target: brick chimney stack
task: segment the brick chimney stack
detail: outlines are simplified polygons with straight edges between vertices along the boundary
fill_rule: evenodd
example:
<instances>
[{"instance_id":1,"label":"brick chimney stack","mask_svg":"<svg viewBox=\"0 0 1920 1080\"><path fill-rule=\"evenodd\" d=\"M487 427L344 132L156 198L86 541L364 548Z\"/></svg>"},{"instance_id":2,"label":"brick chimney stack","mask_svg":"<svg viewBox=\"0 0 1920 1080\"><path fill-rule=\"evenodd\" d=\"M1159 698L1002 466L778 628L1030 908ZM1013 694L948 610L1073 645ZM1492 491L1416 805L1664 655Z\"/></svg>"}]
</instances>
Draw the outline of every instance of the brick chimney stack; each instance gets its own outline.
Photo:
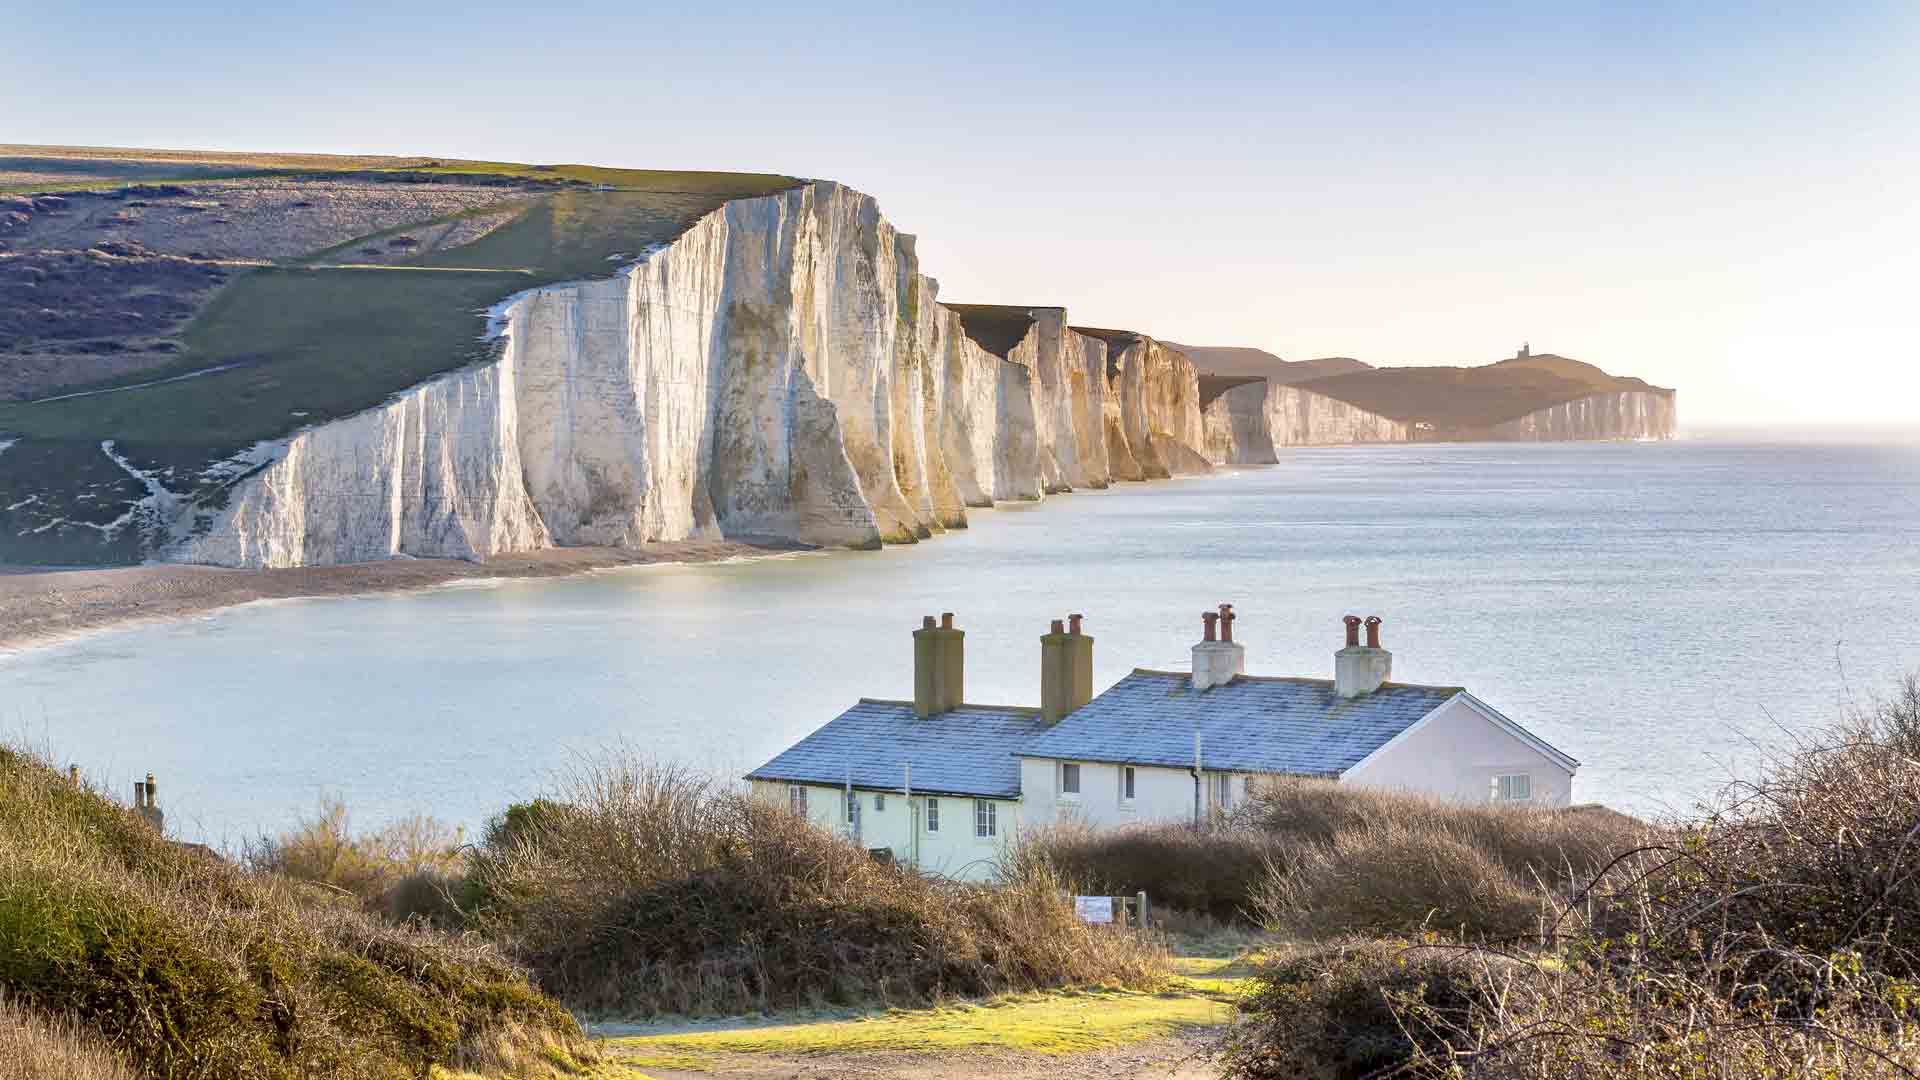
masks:
<instances>
[{"instance_id":1,"label":"brick chimney stack","mask_svg":"<svg viewBox=\"0 0 1920 1080\"><path fill-rule=\"evenodd\" d=\"M924 616L921 628L914 632L915 716L921 720L960 707L964 700L964 632L955 627L953 612L942 613L938 625L932 615Z\"/></svg>"},{"instance_id":2,"label":"brick chimney stack","mask_svg":"<svg viewBox=\"0 0 1920 1080\"><path fill-rule=\"evenodd\" d=\"M1380 645L1381 618L1372 615L1363 621L1356 616L1348 615L1343 619L1346 629L1346 646L1335 653L1335 689L1340 698L1351 699L1365 696L1375 691L1391 677L1392 654ZM1367 633L1367 644L1359 644L1358 633L1363 624Z\"/></svg>"},{"instance_id":3,"label":"brick chimney stack","mask_svg":"<svg viewBox=\"0 0 1920 1080\"><path fill-rule=\"evenodd\" d=\"M1093 638L1082 632L1083 615L1074 613L1065 621L1053 620L1049 633L1041 637L1042 688L1041 697L1042 719L1049 724L1056 723L1092 699L1092 670Z\"/></svg>"},{"instance_id":4,"label":"brick chimney stack","mask_svg":"<svg viewBox=\"0 0 1920 1080\"><path fill-rule=\"evenodd\" d=\"M1194 689L1202 690L1229 682L1236 676L1245 673L1245 648L1233 640L1233 622L1235 618L1231 604L1222 603L1217 611L1203 613L1203 640L1193 646L1192 684Z\"/></svg>"}]
</instances>

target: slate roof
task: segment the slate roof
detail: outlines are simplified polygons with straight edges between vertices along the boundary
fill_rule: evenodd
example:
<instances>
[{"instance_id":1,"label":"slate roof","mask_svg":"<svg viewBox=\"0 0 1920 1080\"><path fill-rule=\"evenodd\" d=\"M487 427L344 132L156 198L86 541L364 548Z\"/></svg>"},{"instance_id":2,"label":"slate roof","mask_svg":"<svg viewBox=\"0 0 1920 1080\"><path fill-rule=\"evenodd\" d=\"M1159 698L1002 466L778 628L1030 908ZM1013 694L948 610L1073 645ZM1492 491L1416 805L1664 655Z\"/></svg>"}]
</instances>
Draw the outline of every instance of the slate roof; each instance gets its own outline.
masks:
<instances>
[{"instance_id":1,"label":"slate roof","mask_svg":"<svg viewBox=\"0 0 1920 1080\"><path fill-rule=\"evenodd\" d=\"M923 720L916 720L912 703L865 699L746 776L751 779L839 786L847 782L850 767L855 788L895 791L904 786L904 766L911 761L913 790L933 794L1018 799L1021 795L1019 749L1044 727L1036 709L969 705Z\"/></svg>"},{"instance_id":2,"label":"slate roof","mask_svg":"<svg viewBox=\"0 0 1920 1080\"><path fill-rule=\"evenodd\" d=\"M1433 687L1388 683L1368 696L1349 700L1338 697L1330 680L1239 676L1227 684L1195 692L1188 674L1137 670L1051 728L1026 741L1017 752L1024 756L1186 768L1193 764L1195 728L1201 733L1203 767L1227 771L1332 776L1345 771L1462 691L1457 687Z\"/></svg>"}]
</instances>

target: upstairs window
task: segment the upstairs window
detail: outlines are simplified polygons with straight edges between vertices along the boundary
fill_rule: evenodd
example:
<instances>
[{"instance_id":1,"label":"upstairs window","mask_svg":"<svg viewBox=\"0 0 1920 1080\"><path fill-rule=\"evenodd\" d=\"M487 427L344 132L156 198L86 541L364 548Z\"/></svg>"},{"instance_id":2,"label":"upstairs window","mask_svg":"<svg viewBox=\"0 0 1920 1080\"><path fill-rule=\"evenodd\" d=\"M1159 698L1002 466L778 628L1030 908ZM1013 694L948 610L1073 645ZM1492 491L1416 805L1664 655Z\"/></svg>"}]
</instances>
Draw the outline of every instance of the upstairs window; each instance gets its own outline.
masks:
<instances>
[{"instance_id":1,"label":"upstairs window","mask_svg":"<svg viewBox=\"0 0 1920 1080\"><path fill-rule=\"evenodd\" d=\"M930 833L939 832L939 800L935 798L926 798L925 805L926 830Z\"/></svg>"},{"instance_id":2,"label":"upstairs window","mask_svg":"<svg viewBox=\"0 0 1920 1080\"><path fill-rule=\"evenodd\" d=\"M1135 799L1136 791L1136 777L1135 768L1131 766L1123 766L1120 771L1120 782L1121 786L1120 797L1123 802L1130 802Z\"/></svg>"},{"instance_id":3,"label":"upstairs window","mask_svg":"<svg viewBox=\"0 0 1920 1080\"><path fill-rule=\"evenodd\" d=\"M974 802L975 830L976 838L989 838L997 836L997 806L994 802L982 799Z\"/></svg>"},{"instance_id":4,"label":"upstairs window","mask_svg":"<svg viewBox=\"0 0 1920 1080\"><path fill-rule=\"evenodd\" d=\"M788 789L790 811L798 816L806 817L808 813L808 789L800 785L790 785Z\"/></svg>"},{"instance_id":5,"label":"upstairs window","mask_svg":"<svg viewBox=\"0 0 1920 1080\"><path fill-rule=\"evenodd\" d=\"M1499 802L1522 802L1529 801L1531 797L1531 774L1507 774L1495 777L1493 789L1493 800Z\"/></svg>"},{"instance_id":6,"label":"upstairs window","mask_svg":"<svg viewBox=\"0 0 1920 1080\"><path fill-rule=\"evenodd\" d=\"M1060 790L1063 795L1079 795L1081 791L1081 766L1076 763L1062 763L1060 767Z\"/></svg>"}]
</instances>

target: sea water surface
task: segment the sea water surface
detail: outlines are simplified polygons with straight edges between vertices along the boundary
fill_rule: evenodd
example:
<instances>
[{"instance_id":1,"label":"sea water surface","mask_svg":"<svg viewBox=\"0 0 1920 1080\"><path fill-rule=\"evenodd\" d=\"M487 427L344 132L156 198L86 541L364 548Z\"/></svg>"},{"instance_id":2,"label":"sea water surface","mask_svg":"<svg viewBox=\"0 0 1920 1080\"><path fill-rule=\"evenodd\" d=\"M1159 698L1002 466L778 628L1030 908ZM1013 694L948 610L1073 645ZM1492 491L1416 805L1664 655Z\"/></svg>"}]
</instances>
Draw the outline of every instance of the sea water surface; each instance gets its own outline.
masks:
<instances>
[{"instance_id":1,"label":"sea water surface","mask_svg":"<svg viewBox=\"0 0 1920 1080\"><path fill-rule=\"evenodd\" d=\"M1920 447L1688 440L1662 444L1436 445L1293 450L1280 465L1076 495L973 514L973 527L917 546L603 572L569 579L471 584L408 594L255 604L179 623L117 630L0 657L0 734L38 746L124 792L138 774L156 772L171 827L183 836L231 846L286 825L337 796L365 827L418 811L472 827L510 802L541 792L559 767L612 744L736 776L864 697L911 697L911 632L923 614L952 610L967 633L966 697L978 703L1037 704L1040 637L1051 619L1082 612L1095 639L1096 690L1136 667L1184 669L1205 608L1232 601L1251 674L1330 676L1345 613L1381 614L1397 680L1464 686L1582 761L1574 796L1643 813L1685 812L1794 733L1812 732L1920 665Z\"/></svg>"}]
</instances>

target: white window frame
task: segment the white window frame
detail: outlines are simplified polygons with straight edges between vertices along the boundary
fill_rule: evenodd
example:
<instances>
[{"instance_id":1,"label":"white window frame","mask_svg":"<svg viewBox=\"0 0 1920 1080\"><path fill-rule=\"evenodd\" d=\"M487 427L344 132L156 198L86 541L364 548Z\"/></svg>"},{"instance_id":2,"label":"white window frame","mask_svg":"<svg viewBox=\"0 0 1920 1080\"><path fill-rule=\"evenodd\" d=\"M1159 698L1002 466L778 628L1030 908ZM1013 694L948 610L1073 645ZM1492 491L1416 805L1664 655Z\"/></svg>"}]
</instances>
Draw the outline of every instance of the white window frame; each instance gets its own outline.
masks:
<instances>
[{"instance_id":1,"label":"white window frame","mask_svg":"<svg viewBox=\"0 0 1920 1080\"><path fill-rule=\"evenodd\" d=\"M809 813L808 789L805 785L788 785L789 811L803 818L807 817Z\"/></svg>"},{"instance_id":2,"label":"white window frame","mask_svg":"<svg viewBox=\"0 0 1920 1080\"><path fill-rule=\"evenodd\" d=\"M978 840L997 837L997 805L991 800L977 798L974 802L975 828L975 835Z\"/></svg>"},{"instance_id":3,"label":"white window frame","mask_svg":"<svg viewBox=\"0 0 1920 1080\"><path fill-rule=\"evenodd\" d=\"M939 833L940 818L939 813L939 798L929 797L925 799L925 809L926 831L930 833Z\"/></svg>"},{"instance_id":4,"label":"white window frame","mask_svg":"<svg viewBox=\"0 0 1920 1080\"><path fill-rule=\"evenodd\" d=\"M1213 809L1225 813L1231 812L1235 806L1233 790L1234 774L1226 772L1214 772L1209 774L1208 791L1208 802Z\"/></svg>"},{"instance_id":5,"label":"white window frame","mask_svg":"<svg viewBox=\"0 0 1920 1080\"><path fill-rule=\"evenodd\" d=\"M1076 801L1080 798L1084 783L1084 774L1081 764L1077 762L1060 762L1057 771L1059 797L1069 801ZM1067 785L1071 776L1071 788Z\"/></svg>"},{"instance_id":6,"label":"white window frame","mask_svg":"<svg viewBox=\"0 0 1920 1080\"><path fill-rule=\"evenodd\" d=\"M1531 774L1526 772L1497 774L1493 778L1491 786L1491 798L1494 803L1524 803L1532 801L1531 782Z\"/></svg>"},{"instance_id":7,"label":"white window frame","mask_svg":"<svg viewBox=\"0 0 1920 1080\"><path fill-rule=\"evenodd\" d=\"M1134 766L1128 765L1123 765L1118 768L1119 791L1119 799L1123 807L1131 807L1135 801L1137 794L1137 774Z\"/></svg>"}]
</instances>

